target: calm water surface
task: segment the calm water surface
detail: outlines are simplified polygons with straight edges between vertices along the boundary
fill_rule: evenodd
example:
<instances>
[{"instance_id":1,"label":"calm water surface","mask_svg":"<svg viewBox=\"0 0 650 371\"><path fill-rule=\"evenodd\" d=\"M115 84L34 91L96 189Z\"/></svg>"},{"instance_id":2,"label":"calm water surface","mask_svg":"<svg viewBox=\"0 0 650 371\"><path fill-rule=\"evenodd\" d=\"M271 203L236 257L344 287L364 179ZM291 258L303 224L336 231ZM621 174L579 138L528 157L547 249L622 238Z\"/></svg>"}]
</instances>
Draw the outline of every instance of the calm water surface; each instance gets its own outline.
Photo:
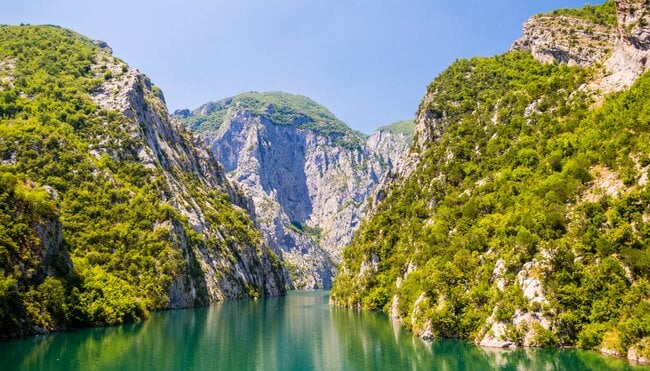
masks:
<instances>
[{"instance_id":1,"label":"calm water surface","mask_svg":"<svg viewBox=\"0 0 650 371\"><path fill-rule=\"evenodd\" d=\"M619 359L603 357L595 353L573 350L522 350L512 351L481 349L467 342L449 341L423 342L402 329L383 314L329 307L327 291L291 292L287 297L245 302L226 302L203 308L171 311L153 314L151 318L143 323L106 328L91 329L28 338L0 343L0 370L329 370L481 370L485 369L522 370L638 370Z\"/></svg>"}]
</instances>

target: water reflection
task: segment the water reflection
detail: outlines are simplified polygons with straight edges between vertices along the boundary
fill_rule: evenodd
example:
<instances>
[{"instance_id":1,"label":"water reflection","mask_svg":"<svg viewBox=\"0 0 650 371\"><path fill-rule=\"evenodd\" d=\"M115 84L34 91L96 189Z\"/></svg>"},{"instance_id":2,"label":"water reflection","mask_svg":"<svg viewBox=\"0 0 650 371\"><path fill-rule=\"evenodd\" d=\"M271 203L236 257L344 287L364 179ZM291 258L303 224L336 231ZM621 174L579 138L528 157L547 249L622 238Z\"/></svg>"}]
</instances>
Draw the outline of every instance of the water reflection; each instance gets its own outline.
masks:
<instances>
[{"instance_id":1,"label":"water reflection","mask_svg":"<svg viewBox=\"0 0 650 371\"><path fill-rule=\"evenodd\" d=\"M595 353L573 350L525 350L509 351L494 349L483 349L463 341L441 341L426 343L416 338L382 314L329 307L327 292L296 292L286 297L259 301L221 303L210 307L157 313L144 323L117 327L83 330L0 343L1 369L20 370L216 370L341 370L480 370L487 369L520 370L569 369L573 370L634 369L623 360L603 357Z\"/></svg>"}]
</instances>

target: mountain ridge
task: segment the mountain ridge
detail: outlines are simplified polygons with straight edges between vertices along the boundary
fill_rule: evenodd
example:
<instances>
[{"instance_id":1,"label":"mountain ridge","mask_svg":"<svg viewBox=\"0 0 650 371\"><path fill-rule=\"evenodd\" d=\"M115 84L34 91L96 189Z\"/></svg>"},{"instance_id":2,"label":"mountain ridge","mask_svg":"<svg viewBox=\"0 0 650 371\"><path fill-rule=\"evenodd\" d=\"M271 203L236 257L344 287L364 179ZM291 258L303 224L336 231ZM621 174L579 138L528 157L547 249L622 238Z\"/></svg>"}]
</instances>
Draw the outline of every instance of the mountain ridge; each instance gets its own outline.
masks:
<instances>
[{"instance_id":1,"label":"mountain ridge","mask_svg":"<svg viewBox=\"0 0 650 371\"><path fill-rule=\"evenodd\" d=\"M65 29L51 26L0 26L0 176L3 180L1 206L4 223L0 227L0 338L74 327L108 325L143 320L154 310L202 305L229 298L251 298L284 294L285 284L277 257L266 248L250 218L250 200L228 181L211 154L193 146L189 134L169 121L162 93L146 76L113 56L109 46Z\"/></svg>"},{"instance_id":2,"label":"mountain ridge","mask_svg":"<svg viewBox=\"0 0 650 371\"><path fill-rule=\"evenodd\" d=\"M402 133L379 130L370 136L354 131L320 105L306 97L278 92L246 93L204 105L192 111L177 111L176 118L197 135L223 165L229 179L243 187L254 199L256 216L267 242L286 264L286 275L295 288L329 288L340 257L340 250L350 239L364 213L366 202L384 174L398 162L410 138ZM402 123L402 128L408 128L409 123Z\"/></svg>"},{"instance_id":3,"label":"mountain ridge","mask_svg":"<svg viewBox=\"0 0 650 371\"><path fill-rule=\"evenodd\" d=\"M207 103L193 110L186 109L174 111L174 115L180 117L191 130L199 133L209 129L214 130L218 128L230 109L248 110L252 113L263 117L271 121L285 125L291 125L301 128L308 128L323 134L333 134L354 135L365 138L366 135L353 130L340 120L325 107L303 95L292 94L279 91L261 92L250 91Z\"/></svg>"},{"instance_id":4,"label":"mountain ridge","mask_svg":"<svg viewBox=\"0 0 650 371\"><path fill-rule=\"evenodd\" d=\"M648 68L649 14L647 1L620 0L595 7L534 16L524 24L524 34L508 53L490 58L473 58L456 61L430 84L418 110L413 148L396 175L380 186L385 193L344 252L344 261L330 294L334 304L383 310L423 339L462 337L487 347L554 346L577 346L648 363L648 328L642 324L650 318L647 261L648 256L647 161L647 134ZM598 36L605 26L590 20L601 11L618 20L606 39ZM573 30L566 18L579 18L582 30ZM592 48L598 49L597 60L587 58Z\"/></svg>"}]
</instances>

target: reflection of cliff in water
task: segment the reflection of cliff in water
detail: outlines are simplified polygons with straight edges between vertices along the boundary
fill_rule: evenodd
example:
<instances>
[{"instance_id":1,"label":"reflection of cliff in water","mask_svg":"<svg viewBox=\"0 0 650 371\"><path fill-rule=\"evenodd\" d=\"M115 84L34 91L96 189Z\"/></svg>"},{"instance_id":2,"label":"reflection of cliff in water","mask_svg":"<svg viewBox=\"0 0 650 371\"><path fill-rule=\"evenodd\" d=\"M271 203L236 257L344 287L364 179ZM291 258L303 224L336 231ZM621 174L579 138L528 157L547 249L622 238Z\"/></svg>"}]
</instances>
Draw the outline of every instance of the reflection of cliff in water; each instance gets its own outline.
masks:
<instances>
[{"instance_id":1,"label":"reflection of cliff in water","mask_svg":"<svg viewBox=\"0 0 650 371\"><path fill-rule=\"evenodd\" d=\"M508 370L571 369L633 369L624 360L604 357L596 353L575 350L539 349L514 350L482 349L469 342L448 340L427 343L415 337L383 314L329 307L327 291L293 292L286 297L255 301L235 301L219 303L210 307L156 313L144 323L105 328L96 328L29 338L0 343L0 357L3 369L18 370L182 370L256 370L412 370L416 369L457 370Z\"/></svg>"},{"instance_id":2,"label":"reflection of cliff in water","mask_svg":"<svg viewBox=\"0 0 650 371\"><path fill-rule=\"evenodd\" d=\"M571 349L541 349L529 348L516 350L512 350L491 348L476 348L481 350L490 367L494 369L531 370L558 370L562 369L573 370L615 370L638 369L628 364L624 359L609 357L604 357L596 352Z\"/></svg>"}]
</instances>

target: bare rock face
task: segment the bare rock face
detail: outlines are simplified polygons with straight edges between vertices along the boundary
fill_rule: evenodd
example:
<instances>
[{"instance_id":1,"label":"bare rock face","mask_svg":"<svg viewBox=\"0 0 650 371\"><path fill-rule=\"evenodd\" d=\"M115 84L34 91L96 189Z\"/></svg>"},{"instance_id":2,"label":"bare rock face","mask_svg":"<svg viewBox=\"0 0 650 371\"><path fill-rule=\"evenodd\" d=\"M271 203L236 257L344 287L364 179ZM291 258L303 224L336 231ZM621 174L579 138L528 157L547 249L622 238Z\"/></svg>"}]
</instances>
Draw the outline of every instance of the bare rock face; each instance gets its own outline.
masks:
<instances>
[{"instance_id":1,"label":"bare rock face","mask_svg":"<svg viewBox=\"0 0 650 371\"><path fill-rule=\"evenodd\" d=\"M211 201L199 200L200 196L209 190L218 190L226 194L235 207L252 216L252 201L226 179L223 170L212 155L201 149L194 148L190 135L171 121L161 92L145 75L131 68L110 54L110 48L106 47L98 52L96 73L104 76L105 82L93 93L92 100L107 111L116 111L125 118L120 129L129 133L133 144L131 149L146 167L160 171L166 185L166 192L162 196L187 219L194 231L205 237L218 241L218 245L226 249L227 253L204 243L191 242L186 230L180 224L170 221L156 227L168 234L185 259L186 265L184 271L175 277L168 291L171 308L186 307L232 298L243 298L258 294L262 296L276 296L285 293L285 282L278 261L263 244L251 245L229 242L227 233L220 226L212 225L206 220L205 213L217 208ZM99 157L103 152L113 157L118 155L101 146L92 150ZM184 174L192 174L198 178L198 183L190 181Z\"/></svg>"},{"instance_id":2,"label":"bare rock face","mask_svg":"<svg viewBox=\"0 0 650 371\"><path fill-rule=\"evenodd\" d=\"M545 269L545 261L549 254L541 254L545 257L525 263L516 276L516 284L521 288L523 296L527 303L526 308L535 308L535 310L527 309L517 309L511 319L505 320L496 320L498 307L494 308L492 315L486 321L486 326L476 340L480 346L495 348L515 348L519 346L529 347L544 345L538 343L539 332L550 330L552 321L540 309L549 304L544 293L544 287L542 283L542 276ZM503 260L499 259L496 263L493 275L493 279L499 291L503 291L509 285L503 277L504 269Z\"/></svg>"},{"instance_id":3,"label":"bare rock face","mask_svg":"<svg viewBox=\"0 0 650 371\"><path fill-rule=\"evenodd\" d=\"M30 259L24 259L24 257L10 255L10 259L14 262L14 266L18 268L21 272L21 280L38 282L43 280L46 277L59 277L68 275L72 270L72 264L70 256L63 243L62 230L62 225L59 216L59 195L54 189L48 186L39 187L35 184L29 184L36 189L44 190L49 196L51 201L57 203L57 211L53 214L44 214L32 221L27 235L32 234L34 238L26 238L28 255L30 255ZM17 213L23 213L22 206L16 203L15 207Z\"/></svg>"},{"instance_id":4,"label":"bare rock face","mask_svg":"<svg viewBox=\"0 0 650 371\"><path fill-rule=\"evenodd\" d=\"M650 21L650 3L646 0L617 0L616 5L619 37L621 41L639 50L646 51L650 48L650 26L648 22Z\"/></svg>"},{"instance_id":5,"label":"bare rock face","mask_svg":"<svg viewBox=\"0 0 650 371\"><path fill-rule=\"evenodd\" d=\"M72 271L72 263L70 257L63 244L62 227L60 219L56 216L43 220L33 227L38 236L41 243L40 254L40 264L37 265L43 270L42 275L49 276L65 275ZM52 188L48 186L44 186L45 191L49 194L51 200L58 203L59 199L58 193Z\"/></svg>"},{"instance_id":6,"label":"bare rock face","mask_svg":"<svg viewBox=\"0 0 650 371\"><path fill-rule=\"evenodd\" d=\"M649 59L650 55L650 3L646 0L617 0L616 5L616 11L618 23L618 33L615 48L610 58L605 61L606 72L604 78L595 86L606 92L617 91L629 87L639 76L647 70L650 65Z\"/></svg>"},{"instance_id":7,"label":"bare rock face","mask_svg":"<svg viewBox=\"0 0 650 371\"><path fill-rule=\"evenodd\" d=\"M529 51L534 58L544 63L564 63L571 65L588 66L597 61L601 61L613 50L616 39L616 35L613 28L605 25L595 24L587 20L576 17L566 16L541 15L532 17L524 23L522 37L514 42L512 49Z\"/></svg>"},{"instance_id":8,"label":"bare rock face","mask_svg":"<svg viewBox=\"0 0 650 371\"><path fill-rule=\"evenodd\" d=\"M294 288L330 288L343 247L349 243L362 218L368 198L385 173L396 165L411 137L386 130L377 132L369 138L348 128L322 107L307 98L283 93L246 93L239 96L204 105L190 113L179 111L176 117L197 132L210 151L223 165L228 178L240 186L253 200L256 220L268 244L283 260L288 278Z\"/></svg>"},{"instance_id":9,"label":"bare rock face","mask_svg":"<svg viewBox=\"0 0 650 371\"><path fill-rule=\"evenodd\" d=\"M618 91L630 86L648 67L650 52L650 4L645 0L616 0L613 5L616 22L611 24L602 20L598 23L592 19L582 17L579 12L562 13L562 11L534 16L524 23L523 37L514 42L512 49L529 51L538 61L545 63L561 63L589 67L598 62L604 65L602 76L589 84L590 89L604 93Z\"/></svg>"}]
</instances>

